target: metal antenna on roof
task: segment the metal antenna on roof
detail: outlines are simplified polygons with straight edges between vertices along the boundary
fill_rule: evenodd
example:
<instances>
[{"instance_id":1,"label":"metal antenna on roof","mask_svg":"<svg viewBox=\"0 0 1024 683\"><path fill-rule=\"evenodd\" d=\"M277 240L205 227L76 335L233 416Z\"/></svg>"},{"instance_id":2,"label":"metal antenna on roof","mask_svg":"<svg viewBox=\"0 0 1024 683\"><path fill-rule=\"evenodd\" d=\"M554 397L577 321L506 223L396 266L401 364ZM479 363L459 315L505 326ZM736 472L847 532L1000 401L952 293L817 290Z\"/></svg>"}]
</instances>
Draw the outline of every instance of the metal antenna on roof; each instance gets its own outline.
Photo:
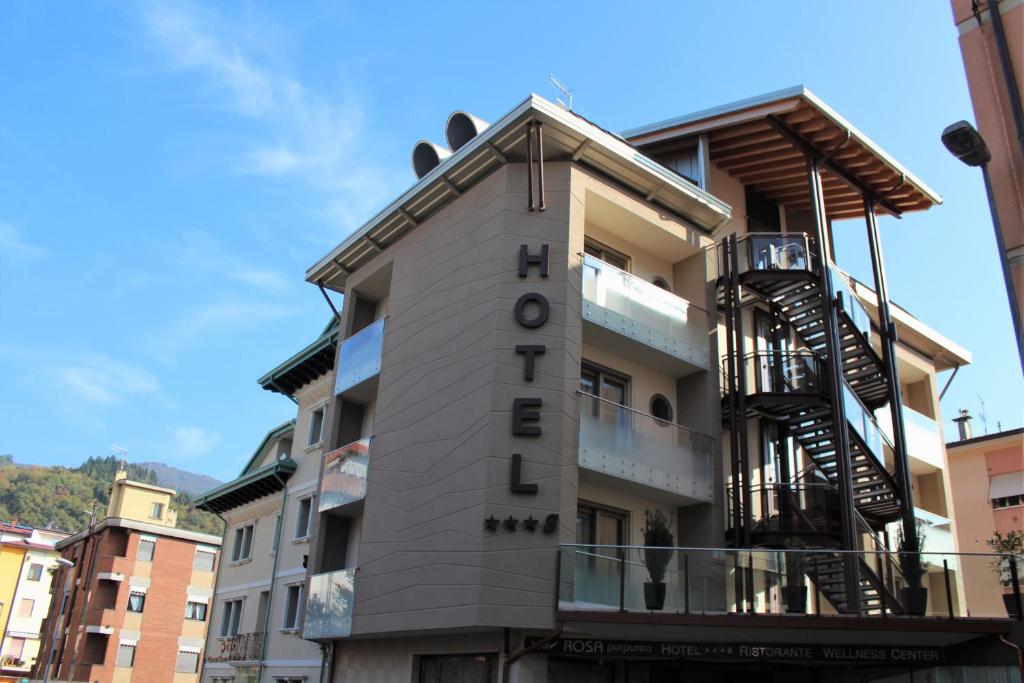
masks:
<instances>
[{"instance_id":1,"label":"metal antenna on roof","mask_svg":"<svg viewBox=\"0 0 1024 683\"><path fill-rule=\"evenodd\" d=\"M115 444L113 444L109 447L113 450L120 456L120 459L126 470L127 468L127 454L128 450Z\"/></svg>"},{"instance_id":2,"label":"metal antenna on roof","mask_svg":"<svg viewBox=\"0 0 1024 683\"><path fill-rule=\"evenodd\" d=\"M985 404L983 399L980 394L978 397L981 406L981 410L979 416L981 419L984 426L984 430L986 435L988 434L988 429L987 416L985 412Z\"/></svg>"},{"instance_id":3,"label":"metal antenna on roof","mask_svg":"<svg viewBox=\"0 0 1024 683\"><path fill-rule=\"evenodd\" d=\"M561 98L556 98L556 101L565 108L572 112L573 106L573 94L571 89L564 85L556 78L554 74L550 74L549 79L554 85L566 98L569 103L563 102Z\"/></svg>"}]
</instances>

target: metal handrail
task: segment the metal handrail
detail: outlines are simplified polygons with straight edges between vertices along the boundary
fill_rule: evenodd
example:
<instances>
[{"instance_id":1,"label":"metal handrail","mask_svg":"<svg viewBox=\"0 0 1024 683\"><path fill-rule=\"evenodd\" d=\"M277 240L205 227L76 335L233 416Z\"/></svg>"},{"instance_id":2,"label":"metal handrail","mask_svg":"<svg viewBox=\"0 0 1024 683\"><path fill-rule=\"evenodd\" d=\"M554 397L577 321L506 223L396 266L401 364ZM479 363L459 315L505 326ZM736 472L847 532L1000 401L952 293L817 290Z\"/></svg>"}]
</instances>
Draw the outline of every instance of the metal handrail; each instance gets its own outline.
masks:
<instances>
[{"instance_id":1,"label":"metal handrail","mask_svg":"<svg viewBox=\"0 0 1024 683\"><path fill-rule=\"evenodd\" d=\"M662 288L647 281L634 274L616 267L599 258L583 252L578 252L578 255L582 257L585 264L588 260L601 264L601 269L607 269L611 270L656 289L660 292L676 298L690 306L699 310L710 316L708 310L684 298L677 295L673 292Z\"/></svg>"},{"instance_id":2,"label":"metal handrail","mask_svg":"<svg viewBox=\"0 0 1024 683\"><path fill-rule=\"evenodd\" d=\"M850 550L831 548L800 549L705 547L658 546L566 543L558 545L560 549L582 548L628 550L669 550L679 552L713 552L736 553L797 553L820 554L824 553L860 555L868 554L873 555L885 554L880 551L856 550ZM938 552L932 553L919 552L915 553L901 553L889 550L889 554L907 554L930 555L948 557L971 557L1004 558L1015 557L1019 560L1024 561L1024 555L1018 555L1014 553L987 553L969 552L947 553Z\"/></svg>"},{"instance_id":3,"label":"metal handrail","mask_svg":"<svg viewBox=\"0 0 1024 683\"><path fill-rule=\"evenodd\" d=\"M704 437L708 439L713 439L712 436L670 421L667 421L652 415L598 396L581 390L577 390L576 394L590 398L643 417L649 418L664 425L678 428L695 435Z\"/></svg>"}]
</instances>

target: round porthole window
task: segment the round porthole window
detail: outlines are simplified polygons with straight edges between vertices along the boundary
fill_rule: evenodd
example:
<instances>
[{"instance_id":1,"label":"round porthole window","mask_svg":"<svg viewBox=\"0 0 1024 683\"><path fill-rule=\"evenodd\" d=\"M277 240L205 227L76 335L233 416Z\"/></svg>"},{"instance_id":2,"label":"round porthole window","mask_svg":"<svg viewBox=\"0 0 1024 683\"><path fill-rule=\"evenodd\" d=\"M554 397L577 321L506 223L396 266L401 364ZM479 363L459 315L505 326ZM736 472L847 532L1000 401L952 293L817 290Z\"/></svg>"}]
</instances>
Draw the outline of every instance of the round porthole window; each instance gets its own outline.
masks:
<instances>
[{"instance_id":1,"label":"round porthole window","mask_svg":"<svg viewBox=\"0 0 1024 683\"><path fill-rule=\"evenodd\" d=\"M655 417L666 422L672 422L673 416L671 403L663 396L658 394L651 398L650 413Z\"/></svg>"},{"instance_id":2,"label":"round porthole window","mask_svg":"<svg viewBox=\"0 0 1024 683\"><path fill-rule=\"evenodd\" d=\"M671 288L666 280L660 277L655 277L653 280L653 284L658 287L671 292Z\"/></svg>"}]
</instances>

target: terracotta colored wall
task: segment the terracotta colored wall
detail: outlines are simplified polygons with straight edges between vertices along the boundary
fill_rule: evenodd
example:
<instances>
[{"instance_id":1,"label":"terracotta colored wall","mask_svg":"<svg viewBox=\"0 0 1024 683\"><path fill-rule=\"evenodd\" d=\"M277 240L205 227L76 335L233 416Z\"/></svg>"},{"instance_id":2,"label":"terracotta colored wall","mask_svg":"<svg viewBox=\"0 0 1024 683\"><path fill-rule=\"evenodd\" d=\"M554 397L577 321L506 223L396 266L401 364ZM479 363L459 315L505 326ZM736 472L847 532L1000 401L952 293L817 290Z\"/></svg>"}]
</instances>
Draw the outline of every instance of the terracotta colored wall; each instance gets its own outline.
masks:
<instances>
[{"instance_id":1,"label":"terracotta colored wall","mask_svg":"<svg viewBox=\"0 0 1024 683\"><path fill-rule=\"evenodd\" d=\"M954 19L960 34L959 40L978 130L985 139L993 155L989 167L1007 251L1011 251L1024 245L1024 155L1018 142L992 26L987 12L983 13L981 26L971 12L971 0L952 0ZM1024 93L1024 3L1011 8L1009 0L998 3L1003 7L1001 15L1018 91ZM1024 257L1018 256L1015 264L1011 259L1011 272L1017 293L1018 302L1024 312ZM991 0L980 0L979 4L984 12L992 4ZM980 215L978 220L988 220Z\"/></svg>"}]
</instances>

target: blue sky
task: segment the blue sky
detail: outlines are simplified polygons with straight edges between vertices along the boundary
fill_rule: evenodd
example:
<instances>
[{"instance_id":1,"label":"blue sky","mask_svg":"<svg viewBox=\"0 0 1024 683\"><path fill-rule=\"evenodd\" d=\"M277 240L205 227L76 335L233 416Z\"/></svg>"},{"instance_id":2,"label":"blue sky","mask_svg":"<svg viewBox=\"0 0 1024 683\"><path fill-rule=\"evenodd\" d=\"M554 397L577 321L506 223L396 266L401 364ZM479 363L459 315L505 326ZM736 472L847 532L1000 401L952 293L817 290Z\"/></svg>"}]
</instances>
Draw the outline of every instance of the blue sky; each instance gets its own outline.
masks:
<instances>
[{"instance_id":1,"label":"blue sky","mask_svg":"<svg viewBox=\"0 0 1024 683\"><path fill-rule=\"evenodd\" d=\"M531 18L520 3L468 3L443 9L428 3L108 3L8 2L0 22L0 239L0 450L23 462L72 465L120 443L134 460L155 459L225 479L234 476L268 429L295 414L288 399L261 390L254 380L316 336L330 313L316 288L303 283L303 270L412 182L409 151L420 137L442 140L446 115L461 107L493 121L533 91L553 99L550 72L574 89L576 110L608 129L620 130L803 82L941 194L945 205L901 221L881 220L892 298L975 355L974 364L961 370L944 402L946 436L956 433L948 419L962 406L986 414L989 431L1022 425L1022 386L981 178L945 153L938 136L945 125L973 117L948 3L839 2L662 3L641 11L632 3L550 3ZM870 283L862 222L837 225L839 264Z\"/></svg>"}]
</instances>

